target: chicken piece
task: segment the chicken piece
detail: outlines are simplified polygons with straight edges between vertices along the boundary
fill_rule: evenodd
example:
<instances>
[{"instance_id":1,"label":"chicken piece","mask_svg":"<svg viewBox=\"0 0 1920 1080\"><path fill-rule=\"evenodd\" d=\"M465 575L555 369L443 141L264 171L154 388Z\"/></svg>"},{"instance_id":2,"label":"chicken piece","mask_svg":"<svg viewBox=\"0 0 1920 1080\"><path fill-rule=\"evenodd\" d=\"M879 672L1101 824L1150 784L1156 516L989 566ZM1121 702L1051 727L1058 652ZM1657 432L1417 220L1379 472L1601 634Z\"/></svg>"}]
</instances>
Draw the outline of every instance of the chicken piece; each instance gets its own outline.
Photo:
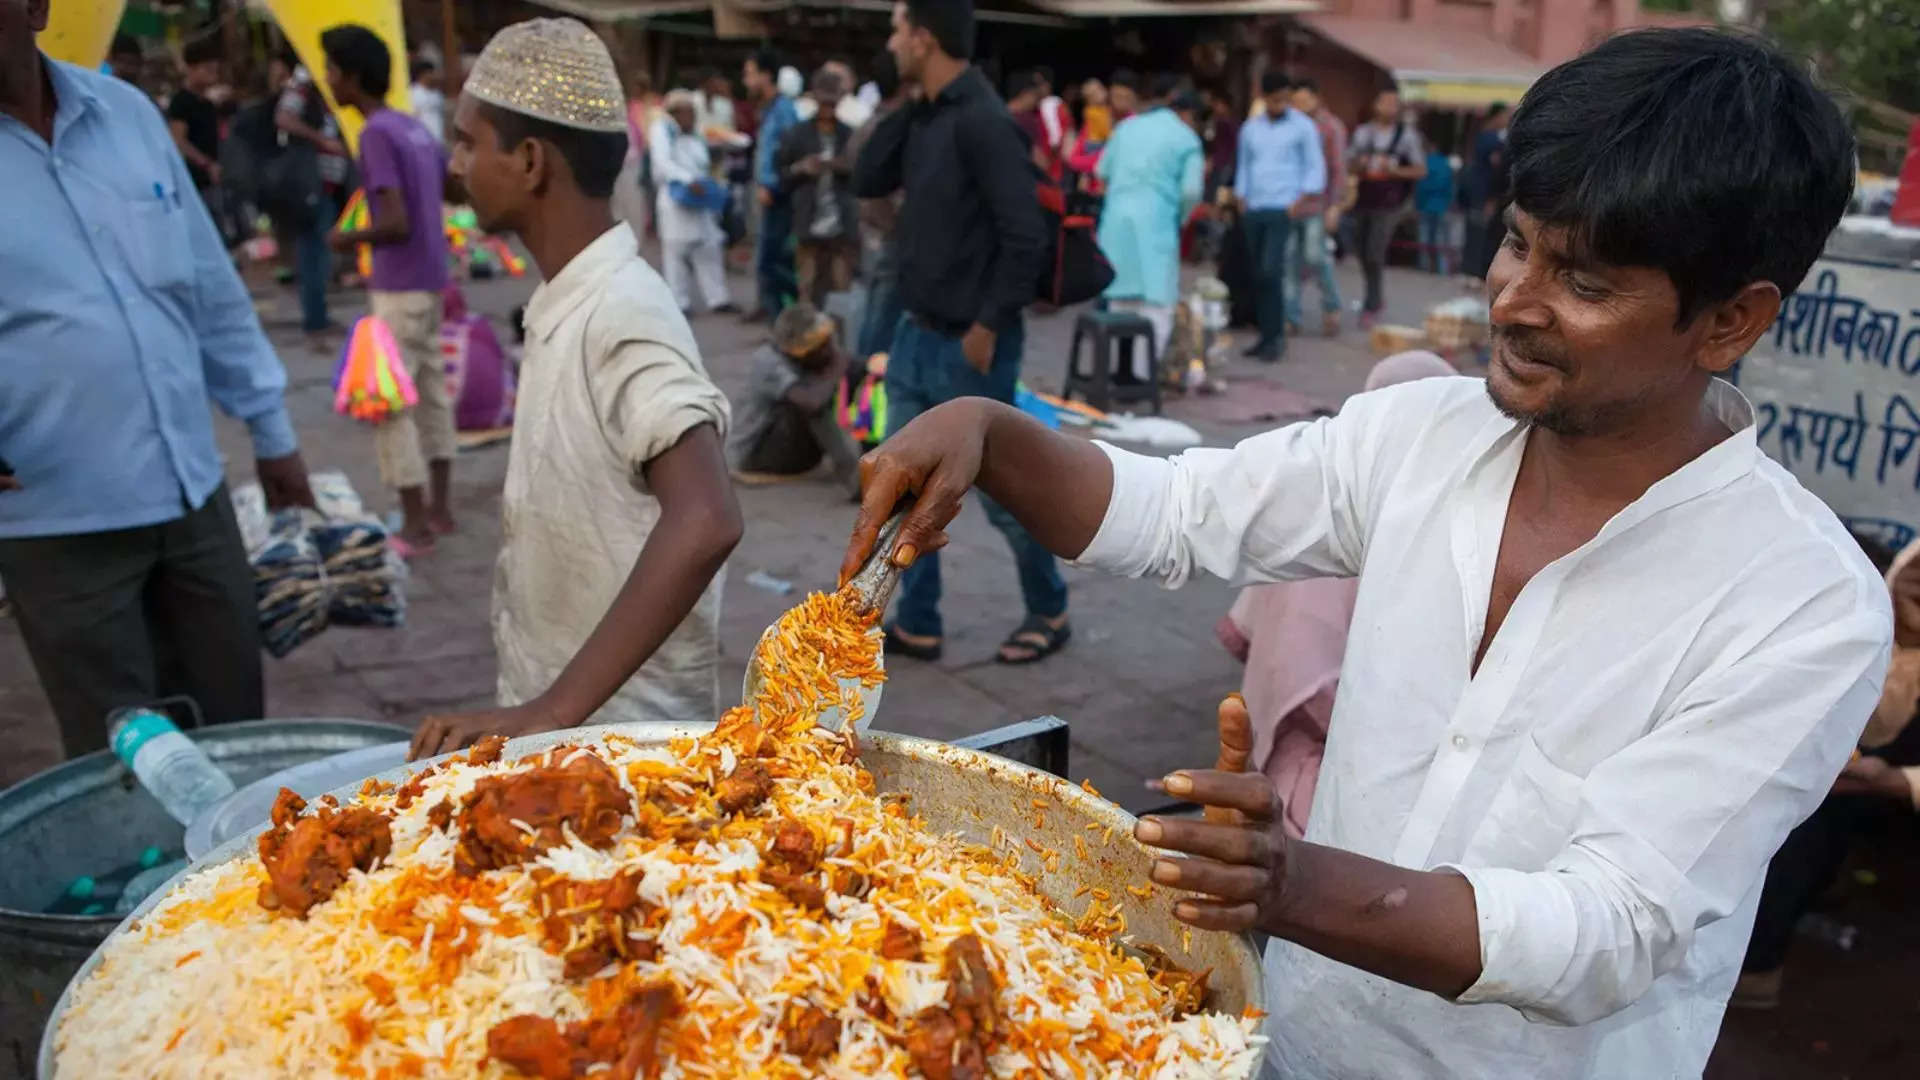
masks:
<instances>
[{"instance_id":1,"label":"chicken piece","mask_svg":"<svg viewBox=\"0 0 1920 1080\"><path fill-rule=\"evenodd\" d=\"M507 741L506 735L490 734L481 737L469 750L466 759L469 764L478 765L489 765L499 761Z\"/></svg>"},{"instance_id":2,"label":"chicken piece","mask_svg":"<svg viewBox=\"0 0 1920 1080\"><path fill-rule=\"evenodd\" d=\"M487 1035L488 1056L517 1070L524 1075L542 1080L573 1080L576 1074L577 1047L562 1034L556 1022L551 1018L522 1013L492 1026Z\"/></svg>"},{"instance_id":3,"label":"chicken piece","mask_svg":"<svg viewBox=\"0 0 1920 1080\"><path fill-rule=\"evenodd\" d=\"M785 1050L808 1064L837 1052L841 1026L840 1020L811 1003L798 1003L788 1011L783 1021Z\"/></svg>"},{"instance_id":4,"label":"chicken piece","mask_svg":"<svg viewBox=\"0 0 1920 1080\"><path fill-rule=\"evenodd\" d=\"M496 1025L488 1033L488 1055L538 1080L572 1080L603 1064L611 1067L591 1073L598 1080L653 1080L659 1073L657 1038L664 1021L678 1008L678 992L669 984L657 984L633 991L611 1014L593 1016L562 1028L550 1018L520 1014Z\"/></svg>"},{"instance_id":5,"label":"chicken piece","mask_svg":"<svg viewBox=\"0 0 1920 1080\"><path fill-rule=\"evenodd\" d=\"M453 806L448 800L444 798L427 810L427 820L430 827L440 830L444 830L450 825L453 814Z\"/></svg>"},{"instance_id":6,"label":"chicken piece","mask_svg":"<svg viewBox=\"0 0 1920 1080\"><path fill-rule=\"evenodd\" d=\"M558 747L547 756L548 763L506 775L482 777L474 787L457 819L461 838L456 851L456 871L466 874L518 864L565 842L564 827L588 847L606 848L619 830L623 816L634 811L633 799L604 761L590 752Z\"/></svg>"},{"instance_id":7,"label":"chicken piece","mask_svg":"<svg viewBox=\"0 0 1920 1080\"><path fill-rule=\"evenodd\" d=\"M825 909L825 890L807 874L797 874L783 869L775 864L761 867L760 879L775 888L797 906L818 911Z\"/></svg>"},{"instance_id":8,"label":"chicken piece","mask_svg":"<svg viewBox=\"0 0 1920 1080\"><path fill-rule=\"evenodd\" d=\"M659 948L652 941L636 942L628 938L628 931L643 921L650 907L637 895L641 873L629 869L604 880L583 881L554 877L540 883L541 901L547 914L543 926L549 944L562 948L574 944L564 955L566 978L583 978L621 959L653 959Z\"/></svg>"},{"instance_id":9,"label":"chicken piece","mask_svg":"<svg viewBox=\"0 0 1920 1080\"><path fill-rule=\"evenodd\" d=\"M769 860L781 864L793 871L803 873L813 870L817 865L819 857L819 849L812 832L802 823L791 818L783 818L774 829L771 846L768 852Z\"/></svg>"},{"instance_id":10,"label":"chicken piece","mask_svg":"<svg viewBox=\"0 0 1920 1080\"><path fill-rule=\"evenodd\" d=\"M679 1002L677 990L670 984L656 984L634 991L611 1016L591 1019L569 1025L568 1036L580 1045L586 1057L595 1062L610 1062L611 1071L594 1074L617 1080L653 1080L659 1073L658 1035L666 1020L678 1010Z\"/></svg>"},{"instance_id":11,"label":"chicken piece","mask_svg":"<svg viewBox=\"0 0 1920 1080\"><path fill-rule=\"evenodd\" d=\"M872 880L866 873L847 867L834 867L830 875L830 883L834 892L856 899L864 899L872 887Z\"/></svg>"},{"instance_id":12,"label":"chicken piece","mask_svg":"<svg viewBox=\"0 0 1920 1080\"><path fill-rule=\"evenodd\" d=\"M305 800L289 788L282 787L276 797L270 812L270 820L272 825L279 828L290 828L307 807Z\"/></svg>"},{"instance_id":13,"label":"chicken piece","mask_svg":"<svg viewBox=\"0 0 1920 1080\"><path fill-rule=\"evenodd\" d=\"M883 958L916 961L923 957L922 939L918 930L888 918L885 924L880 945L880 954Z\"/></svg>"},{"instance_id":14,"label":"chicken piece","mask_svg":"<svg viewBox=\"0 0 1920 1080\"><path fill-rule=\"evenodd\" d=\"M904 1045L916 1068L926 1080L983 1080L986 1075L985 1053L979 1042L962 1035L959 1024L948 1010L934 1006L917 1014L909 1026Z\"/></svg>"},{"instance_id":15,"label":"chicken piece","mask_svg":"<svg viewBox=\"0 0 1920 1080\"><path fill-rule=\"evenodd\" d=\"M772 789L772 779L764 767L757 762L749 760L740 762L730 775L716 783L714 791L720 807L728 813L737 813L753 808L767 799Z\"/></svg>"},{"instance_id":16,"label":"chicken piece","mask_svg":"<svg viewBox=\"0 0 1920 1080\"><path fill-rule=\"evenodd\" d=\"M869 974L864 977L863 989L856 994L855 1001L856 1006L869 1015L885 1024L891 1025L893 1021L892 1011L885 998L879 979L874 974Z\"/></svg>"},{"instance_id":17,"label":"chicken piece","mask_svg":"<svg viewBox=\"0 0 1920 1080\"><path fill-rule=\"evenodd\" d=\"M264 909L304 917L313 906L329 898L352 869L366 870L391 850L390 821L384 816L359 806L337 811L323 805L312 816L297 816L305 804L290 790L283 788L273 810L274 827L259 837L258 851L269 880L259 887L258 902Z\"/></svg>"},{"instance_id":18,"label":"chicken piece","mask_svg":"<svg viewBox=\"0 0 1920 1080\"><path fill-rule=\"evenodd\" d=\"M399 809L407 809L418 796L423 793L426 781L441 769L436 765L425 768L408 778L396 791L395 807Z\"/></svg>"},{"instance_id":19,"label":"chicken piece","mask_svg":"<svg viewBox=\"0 0 1920 1080\"><path fill-rule=\"evenodd\" d=\"M969 933L957 938L947 946L942 974L948 981L946 1001L963 1033L983 1040L994 1033L997 1024L993 1004L996 981L987 963L983 945L976 935Z\"/></svg>"}]
</instances>

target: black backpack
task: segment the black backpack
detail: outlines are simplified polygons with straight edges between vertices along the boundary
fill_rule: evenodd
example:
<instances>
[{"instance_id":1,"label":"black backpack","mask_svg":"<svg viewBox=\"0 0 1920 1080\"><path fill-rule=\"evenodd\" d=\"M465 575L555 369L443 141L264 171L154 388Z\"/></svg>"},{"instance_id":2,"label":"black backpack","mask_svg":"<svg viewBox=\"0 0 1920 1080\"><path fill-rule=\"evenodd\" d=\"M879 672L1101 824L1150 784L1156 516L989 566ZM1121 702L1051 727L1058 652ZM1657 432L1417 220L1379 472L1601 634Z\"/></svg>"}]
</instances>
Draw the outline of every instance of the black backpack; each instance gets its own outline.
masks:
<instances>
[{"instance_id":1,"label":"black backpack","mask_svg":"<svg viewBox=\"0 0 1920 1080\"><path fill-rule=\"evenodd\" d=\"M1049 240L1036 286L1034 305L1055 308L1081 303L1099 297L1115 278L1115 271L1097 243L1097 218L1091 206L1083 205L1079 196L1069 197L1057 182L1036 167L1036 194Z\"/></svg>"}]
</instances>

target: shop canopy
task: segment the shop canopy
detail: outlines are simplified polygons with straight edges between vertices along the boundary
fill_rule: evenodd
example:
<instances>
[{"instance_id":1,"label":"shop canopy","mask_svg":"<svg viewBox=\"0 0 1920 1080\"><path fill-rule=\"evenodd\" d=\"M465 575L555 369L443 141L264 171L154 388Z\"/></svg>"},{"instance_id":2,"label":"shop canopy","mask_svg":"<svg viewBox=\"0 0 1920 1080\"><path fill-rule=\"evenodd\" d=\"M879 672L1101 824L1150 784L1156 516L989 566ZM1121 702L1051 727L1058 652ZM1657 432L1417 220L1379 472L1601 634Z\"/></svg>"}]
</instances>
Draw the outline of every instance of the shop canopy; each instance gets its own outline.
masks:
<instances>
[{"instance_id":1,"label":"shop canopy","mask_svg":"<svg viewBox=\"0 0 1920 1080\"><path fill-rule=\"evenodd\" d=\"M1076 19L1202 16L1248 16L1315 11L1321 6L1320 0L990 0L975 9L980 21L1058 27L1073 26ZM723 37L728 26L748 24L752 17L791 7L838 7L891 12L893 0L619 0L535 0L543 6L591 19L659 16L711 11Z\"/></svg>"},{"instance_id":2,"label":"shop canopy","mask_svg":"<svg viewBox=\"0 0 1920 1080\"><path fill-rule=\"evenodd\" d=\"M1481 32L1435 25L1324 14L1305 14L1298 17L1300 25L1387 71L1399 83L1403 101L1449 108L1481 109L1495 102L1514 103L1545 69L1539 62Z\"/></svg>"}]
</instances>

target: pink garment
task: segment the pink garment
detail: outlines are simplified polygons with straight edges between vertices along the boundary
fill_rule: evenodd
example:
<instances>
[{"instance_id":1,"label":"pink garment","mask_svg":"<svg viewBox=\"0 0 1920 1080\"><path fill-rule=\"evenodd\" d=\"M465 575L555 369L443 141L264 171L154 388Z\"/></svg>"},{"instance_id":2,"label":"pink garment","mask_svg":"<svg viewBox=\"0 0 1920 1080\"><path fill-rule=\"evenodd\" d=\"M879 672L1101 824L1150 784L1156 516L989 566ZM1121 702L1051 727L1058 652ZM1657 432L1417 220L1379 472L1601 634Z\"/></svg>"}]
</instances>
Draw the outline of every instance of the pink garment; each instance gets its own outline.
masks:
<instances>
[{"instance_id":1,"label":"pink garment","mask_svg":"<svg viewBox=\"0 0 1920 1080\"><path fill-rule=\"evenodd\" d=\"M1355 579L1322 578L1246 587L1215 630L1223 645L1247 665L1241 692L1246 700L1255 737L1250 762L1271 780L1283 804L1282 826L1291 837L1305 834L1332 714L1359 582ZM1453 368L1434 353L1416 350L1397 354L1377 363L1367 378L1366 391L1423 378L1456 374Z\"/></svg>"},{"instance_id":2,"label":"pink garment","mask_svg":"<svg viewBox=\"0 0 1920 1080\"><path fill-rule=\"evenodd\" d=\"M1322 578L1245 588L1217 629L1224 645L1247 663L1242 689L1252 721L1255 739L1250 760L1272 781L1284 805L1283 825L1290 837L1304 836L1330 722L1357 592L1357 579Z\"/></svg>"}]
</instances>

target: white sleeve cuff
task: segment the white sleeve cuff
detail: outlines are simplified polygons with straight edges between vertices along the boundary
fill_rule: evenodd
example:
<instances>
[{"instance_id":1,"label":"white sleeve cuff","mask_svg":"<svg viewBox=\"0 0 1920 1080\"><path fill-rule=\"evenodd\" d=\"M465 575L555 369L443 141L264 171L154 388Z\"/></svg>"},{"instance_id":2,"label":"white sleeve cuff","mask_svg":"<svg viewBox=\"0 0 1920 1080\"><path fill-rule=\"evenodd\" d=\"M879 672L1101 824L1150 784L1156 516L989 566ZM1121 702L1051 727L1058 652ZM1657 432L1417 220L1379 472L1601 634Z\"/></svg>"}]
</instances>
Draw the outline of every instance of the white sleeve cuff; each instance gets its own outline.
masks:
<instances>
[{"instance_id":1,"label":"white sleeve cuff","mask_svg":"<svg viewBox=\"0 0 1920 1080\"><path fill-rule=\"evenodd\" d=\"M1442 866L1467 878L1474 892L1482 969L1479 979L1456 999L1460 1004L1499 1003L1514 1007L1531 1020L1566 1023L1555 1006L1555 991L1571 963L1578 934L1576 907L1567 889L1548 872L1534 873L1505 868Z\"/></svg>"},{"instance_id":2,"label":"white sleeve cuff","mask_svg":"<svg viewBox=\"0 0 1920 1080\"><path fill-rule=\"evenodd\" d=\"M1097 534L1070 565L1126 576L1140 576L1152 568L1154 543L1163 530L1168 511L1168 482L1174 468L1168 460L1133 453L1096 439L1095 444L1107 455L1112 469L1112 489L1108 506Z\"/></svg>"}]
</instances>

